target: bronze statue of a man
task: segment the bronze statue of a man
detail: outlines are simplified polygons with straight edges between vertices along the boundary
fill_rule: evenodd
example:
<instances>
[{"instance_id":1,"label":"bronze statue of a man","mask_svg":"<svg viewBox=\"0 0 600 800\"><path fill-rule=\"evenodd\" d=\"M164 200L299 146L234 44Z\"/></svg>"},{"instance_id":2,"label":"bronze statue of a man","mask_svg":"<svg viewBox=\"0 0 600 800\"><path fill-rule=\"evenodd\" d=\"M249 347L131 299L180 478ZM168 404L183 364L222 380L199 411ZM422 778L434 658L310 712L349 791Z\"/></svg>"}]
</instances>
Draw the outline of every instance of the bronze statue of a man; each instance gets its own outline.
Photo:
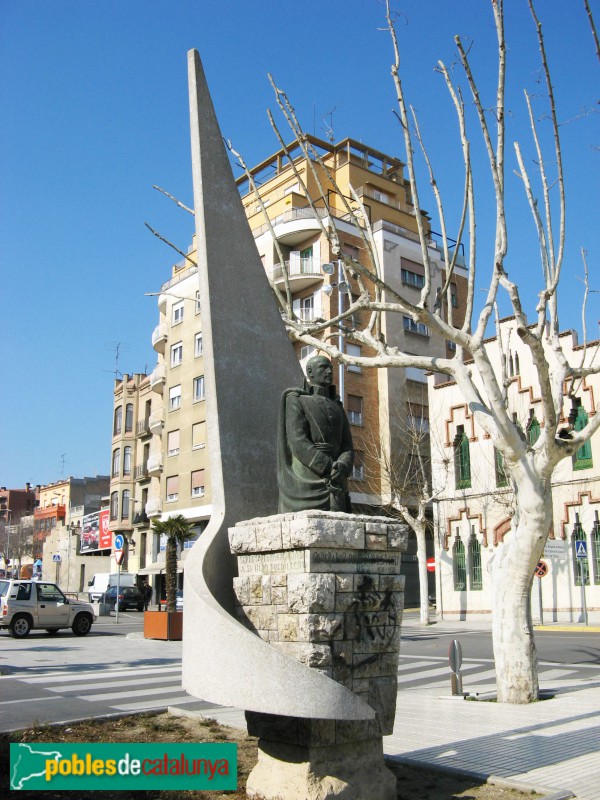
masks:
<instances>
[{"instance_id":1,"label":"bronze statue of a man","mask_svg":"<svg viewBox=\"0 0 600 800\"><path fill-rule=\"evenodd\" d=\"M330 360L323 356L315 356L308 361L306 370L307 378L304 388L291 388L284 391L281 401L278 440L279 513L311 509L352 512L347 485L347 479L351 471L354 457L352 438L349 423L341 402L332 383L333 368Z\"/></svg>"}]
</instances>

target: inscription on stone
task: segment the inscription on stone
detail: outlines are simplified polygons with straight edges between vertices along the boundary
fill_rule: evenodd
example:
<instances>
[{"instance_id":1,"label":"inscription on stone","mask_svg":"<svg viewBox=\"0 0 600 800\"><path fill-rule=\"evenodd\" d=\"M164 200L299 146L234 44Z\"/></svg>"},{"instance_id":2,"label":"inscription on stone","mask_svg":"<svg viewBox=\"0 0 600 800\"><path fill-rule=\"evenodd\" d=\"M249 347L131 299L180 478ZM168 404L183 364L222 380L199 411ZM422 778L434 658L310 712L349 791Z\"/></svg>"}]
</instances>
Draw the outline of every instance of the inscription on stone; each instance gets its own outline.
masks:
<instances>
[{"instance_id":1,"label":"inscription on stone","mask_svg":"<svg viewBox=\"0 0 600 800\"><path fill-rule=\"evenodd\" d=\"M310 550L310 570L321 572L325 571L363 573L392 574L399 574L401 569L401 555L388 552L366 551L344 551L329 549Z\"/></svg>"},{"instance_id":2,"label":"inscription on stone","mask_svg":"<svg viewBox=\"0 0 600 800\"><path fill-rule=\"evenodd\" d=\"M303 572L305 569L305 551L283 551L271 553L244 555L238 555L238 570L240 575L251 574L269 574L293 572Z\"/></svg>"}]
</instances>

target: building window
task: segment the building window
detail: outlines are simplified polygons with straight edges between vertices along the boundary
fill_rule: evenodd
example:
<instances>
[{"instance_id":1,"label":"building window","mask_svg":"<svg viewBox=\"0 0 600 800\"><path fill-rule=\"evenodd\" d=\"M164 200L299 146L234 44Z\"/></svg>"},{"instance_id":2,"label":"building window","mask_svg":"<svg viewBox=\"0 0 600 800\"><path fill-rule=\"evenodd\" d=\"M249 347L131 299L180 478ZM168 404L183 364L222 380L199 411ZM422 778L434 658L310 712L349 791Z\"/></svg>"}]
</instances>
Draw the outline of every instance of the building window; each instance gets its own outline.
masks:
<instances>
[{"instance_id":1,"label":"building window","mask_svg":"<svg viewBox=\"0 0 600 800\"><path fill-rule=\"evenodd\" d=\"M458 533L454 543L452 553L454 589L456 591L465 591L467 587L466 584L466 566L465 549L461 539L459 538Z\"/></svg>"},{"instance_id":2,"label":"building window","mask_svg":"<svg viewBox=\"0 0 600 800\"><path fill-rule=\"evenodd\" d=\"M179 324L183 322L184 314L184 302L182 301L172 305L172 326Z\"/></svg>"},{"instance_id":3,"label":"building window","mask_svg":"<svg viewBox=\"0 0 600 800\"><path fill-rule=\"evenodd\" d=\"M123 475L127 476L131 475L131 463L132 447L128 446L124 448L123 455Z\"/></svg>"},{"instance_id":4,"label":"building window","mask_svg":"<svg viewBox=\"0 0 600 800\"><path fill-rule=\"evenodd\" d=\"M193 402L201 401L205 399L204 376L200 376L193 379Z\"/></svg>"},{"instance_id":5,"label":"building window","mask_svg":"<svg viewBox=\"0 0 600 800\"><path fill-rule=\"evenodd\" d=\"M173 367L179 366L182 362L183 356L183 346L181 341L171 346L171 351L170 366Z\"/></svg>"},{"instance_id":6,"label":"building window","mask_svg":"<svg viewBox=\"0 0 600 800\"><path fill-rule=\"evenodd\" d=\"M121 520L124 520L129 518L130 494L129 490L123 490L122 495Z\"/></svg>"},{"instance_id":7,"label":"building window","mask_svg":"<svg viewBox=\"0 0 600 800\"><path fill-rule=\"evenodd\" d=\"M429 337L430 333L429 328L423 323L419 322L415 322L412 318L407 316L403 316L403 327L405 331L416 334L422 336Z\"/></svg>"},{"instance_id":8,"label":"building window","mask_svg":"<svg viewBox=\"0 0 600 800\"><path fill-rule=\"evenodd\" d=\"M191 497L203 497L205 493L205 481L204 476L205 470L202 469L191 472Z\"/></svg>"},{"instance_id":9,"label":"building window","mask_svg":"<svg viewBox=\"0 0 600 800\"><path fill-rule=\"evenodd\" d=\"M296 311L300 319L307 322L315 320L314 305L314 295L309 296L301 299L297 302L299 307Z\"/></svg>"},{"instance_id":10,"label":"building window","mask_svg":"<svg viewBox=\"0 0 600 800\"><path fill-rule=\"evenodd\" d=\"M481 552L480 544L475 535L473 527L469 540L468 549L469 557L470 589L473 591L480 591L483 587L482 579Z\"/></svg>"},{"instance_id":11,"label":"building window","mask_svg":"<svg viewBox=\"0 0 600 800\"><path fill-rule=\"evenodd\" d=\"M114 414L114 418L113 435L117 435L121 433L122 429L122 407L118 406L115 410Z\"/></svg>"},{"instance_id":12,"label":"building window","mask_svg":"<svg viewBox=\"0 0 600 800\"><path fill-rule=\"evenodd\" d=\"M494 448L495 468L496 486L501 488L502 487L506 487L508 484L508 479L504 467L504 458L502 454L498 449Z\"/></svg>"},{"instance_id":13,"label":"building window","mask_svg":"<svg viewBox=\"0 0 600 800\"><path fill-rule=\"evenodd\" d=\"M174 456L179 454L179 447L180 433L178 429L168 433L167 440L167 456Z\"/></svg>"},{"instance_id":14,"label":"building window","mask_svg":"<svg viewBox=\"0 0 600 800\"><path fill-rule=\"evenodd\" d=\"M179 476L171 476L166 478L166 498L167 502L174 502L178 500L178 486Z\"/></svg>"},{"instance_id":15,"label":"building window","mask_svg":"<svg viewBox=\"0 0 600 800\"><path fill-rule=\"evenodd\" d=\"M345 348L346 353L350 356L361 357L361 347L354 344L346 343ZM350 372L361 373L362 369L360 365L347 365L346 369Z\"/></svg>"},{"instance_id":16,"label":"building window","mask_svg":"<svg viewBox=\"0 0 600 800\"><path fill-rule=\"evenodd\" d=\"M203 355L203 339L201 331L195 335L194 350L194 356L199 357Z\"/></svg>"},{"instance_id":17,"label":"building window","mask_svg":"<svg viewBox=\"0 0 600 800\"><path fill-rule=\"evenodd\" d=\"M354 460L351 475L350 474L351 479L358 481L364 480L364 455L362 451L356 450L354 456Z\"/></svg>"},{"instance_id":18,"label":"building window","mask_svg":"<svg viewBox=\"0 0 600 800\"><path fill-rule=\"evenodd\" d=\"M594 582L596 585L600 584L600 521L598 515L598 511L595 511L595 519L591 535L592 559L594 570Z\"/></svg>"},{"instance_id":19,"label":"building window","mask_svg":"<svg viewBox=\"0 0 600 800\"><path fill-rule=\"evenodd\" d=\"M455 473L456 489L471 488L470 450L470 445L469 440L464 430L463 426L457 426L457 433L454 442L454 453Z\"/></svg>"},{"instance_id":20,"label":"building window","mask_svg":"<svg viewBox=\"0 0 600 800\"><path fill-rule=\"evenodd\" d=\"M587 551L587 538L579 519L579 514L575 513L576 520L571 538L573 554L574 576L574 585L581 586L583 574L585 585L589 585L590 581L589 570L589 556L583 557L577 557L578 547L579 542L583 542Z\"/></svg>"},{"instance_id":21,"label":"building window","mask_svg":"<svg viewBox=\"0 0 600 800\"><path fill-rule=\"evenodd\" d=\"M181 385L177 385L169 389L169 411L173 411L179 409L181 405Z\"/></svg>"},{"instance_id":22,"label":"building window","mask_svg":"<svg viewBox=\"0 0 600 800\"><path fill-rule=\"evenodd\" d=\"M200 291L196 289L195 298L195 314L200 314L201 312L201 308Z\"/></svg>"},{"instance_id":23,"label":"building window","mask_svg":"<svg viewBox=\"0 0 600 800\"><path fill-rule=\"evenodd\" d=\"M204 421L197 423L192 424L192 450L204 448L206 443L206 425Z\"/></svg>"},{"instance_id":24,"label":"building window","mask_svg":"<svg viewBox=\"0 0 600 800\"><path fill-rule=\"evenodd\" d=\"M455 289L454 292L451 288L451 304L453 308L458 308L458 299Z\"/></svg>"},{"instance_id":25,"label":"building window","mask_svg":"<svg viewBox=\"0 0 600 800\"><path fill-rule=\"evenodd\" d=\"M116 520L118 515L118 492L111 493L110 506L110 520Z\"/></svg>"},{"instance_id":26,"label":"building window","mask_svg":"<svg viewBox=\"0 0 600 800\"><path fill-rule=\"evenodd\" d=\"M125 432L133 432L133 426L134 408L133 404L126 404L125 427Z\"/></svg>"},{"instance_id":27,"label":"building window","mask_svg":"<svg viewBox=\"0 0 600 800\"><path fill-rule=\"evenodd\" d=\"M532 410L530 415L530 419L527 426L527 441L530 446L532 446L536 443L539 438L541 431L540 424L535 415L535 412Z\"/></svg>"},{"instance_id":28,"label":"building window","mask_svg":"<svg viewBox=\"0 0 600 800\"><path fill-rule=\"evenodd\" d=\"M301 274L312 273L313 259L313 249L312 244L311 246L301 251L300 252L300 270Z\"/></svg>"},{"instance_id":29,"label":"building window","mask_svg":"<svg viewBox=\"0 0 600 800\"><path fill-rule=\"evenodd\" d=\"M456 343L450 340L446 340L446 345L448 350L455 352L457 347Z\"/></svg>"},{"instance_id":30,"label":"building window","mask_svg":"<svg viewBox=\"0 0 600 800\"><path fill-rule=\"evenodd\" d=\"M300 360L303 361L308 359L316 353L316 347L309 345L303 345L300 350Z\"/></svg>"},{"instance_id":31,"label":"building window","mask_svg":"<svg viewBox=\"0 0 600 800\"><path fill-rule=\"evenodd\" d=\"M421 434L429 432L429 428L428 407L421 404L407 402L407 432Z\"/></svg>"},{"instance_id":32,"label":"building window","mask_svg":"<svg viewBox=\"0 0 600 800\"><path fill-rule=\"evenodd\" d=\"M591 443L589 439L579 449L573 457L573 469L578 470L587 469L593 466ZM584 429L588 423L588 416L585 410L579 401L577 407L574 423L574 430L578 432Z\"/></svg>"},{"instance_id":33,"label":"building window","mask_svg":"<svg viewBox=\"0 0 600 800\"><path fill-rule=\"evenodd\" d=\"M120 457L121 453L120 449L116 449L113 451L112 464L112 477L116 477L120 475Z\"/></svg>"},{"instance_id":34,"label":"building window","mask_svg":"<svg viewBox=\"0 0 600 800\"><path fill-rule=\"evenodd\" d=\"M347 408L347 413L348 419L351 424L359 425L363 425L363 398L358 396L348 395Z\"/></svg>"},{"instance_id":35,"label":"building window","mask_svg":"<svg viewBox=\"0 0 600 800\"><path fill-rule=\"evenodd\" d=\"M401 279L403 284L411 286L419 289L423 288L425 283L425 279L424 275L418 274L402 267L401 272Z\"/></svg>"}]
</instances>

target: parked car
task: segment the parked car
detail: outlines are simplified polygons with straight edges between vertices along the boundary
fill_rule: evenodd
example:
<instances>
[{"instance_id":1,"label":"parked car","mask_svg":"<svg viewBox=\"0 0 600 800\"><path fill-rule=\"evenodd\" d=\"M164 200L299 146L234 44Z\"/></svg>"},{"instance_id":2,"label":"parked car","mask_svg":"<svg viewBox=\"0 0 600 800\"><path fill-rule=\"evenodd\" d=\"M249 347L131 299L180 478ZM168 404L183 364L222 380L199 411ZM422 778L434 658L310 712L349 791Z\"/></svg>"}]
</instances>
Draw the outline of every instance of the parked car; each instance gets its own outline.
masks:
<instances>
[{"instance_id":1,"label":"parked car","mask_svg":"<svg viewBox=\"0 0 600 800\"><path fill-rule=\"evenodd\" d=\"M183 592L182 590L178 590L176 594L176 610L179 611L183 611Z\"/></svg>"},{"instance_id":2,"label":"parked car","mask_svg":"<svg viewBox=\"0 0 600 800\"><path fill-rule=\"evenodd\" d=\"M112 610L117 604L117 596L118 596L118 610L123 611L129 608L135 608L139 611L144 611L144 596L141 590L134 586L129 586L119 587L118 595L117 593L117 586L112 586L103 595L100 602L109 604Z\"/></svg>"},{"instance_id":3,"label":"parked car","mask_svg":"<svg viewBox=\"0 0 600 800\"><path fill-rule=\"evenodd\" d=\"M21 580L0 580L0 629L7 628L14 638L25 638L32 629L44 629L51 634L55 634L61 629L70 627L75 635L82 636L88 634L96 618L93 607L87 603L67 598L56 584L41 581Z\"/></svg>"}]
</instances>

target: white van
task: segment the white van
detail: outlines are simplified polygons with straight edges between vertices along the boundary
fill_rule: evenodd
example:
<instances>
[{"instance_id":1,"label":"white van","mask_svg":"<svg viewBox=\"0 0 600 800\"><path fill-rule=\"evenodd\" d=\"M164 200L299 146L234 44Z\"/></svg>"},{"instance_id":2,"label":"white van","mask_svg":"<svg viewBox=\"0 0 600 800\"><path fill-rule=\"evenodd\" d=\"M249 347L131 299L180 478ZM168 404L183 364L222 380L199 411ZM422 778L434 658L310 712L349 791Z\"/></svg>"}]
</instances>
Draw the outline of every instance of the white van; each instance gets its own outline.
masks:
<instances>
[{"instance_id":1,"label":"white van","mask_svg":"<svg viewBox=\"0 0 600 800\"><path fill-rule=\"evenodd\" d=\"M131 573L121 573L120 576L116 573L96 573L88 584L89 602L98 602L102 596L110 587L115 586L119 583L120 587L129 586L133 586L136 584L135 575Z\"/></svg>"}]
</instances>

